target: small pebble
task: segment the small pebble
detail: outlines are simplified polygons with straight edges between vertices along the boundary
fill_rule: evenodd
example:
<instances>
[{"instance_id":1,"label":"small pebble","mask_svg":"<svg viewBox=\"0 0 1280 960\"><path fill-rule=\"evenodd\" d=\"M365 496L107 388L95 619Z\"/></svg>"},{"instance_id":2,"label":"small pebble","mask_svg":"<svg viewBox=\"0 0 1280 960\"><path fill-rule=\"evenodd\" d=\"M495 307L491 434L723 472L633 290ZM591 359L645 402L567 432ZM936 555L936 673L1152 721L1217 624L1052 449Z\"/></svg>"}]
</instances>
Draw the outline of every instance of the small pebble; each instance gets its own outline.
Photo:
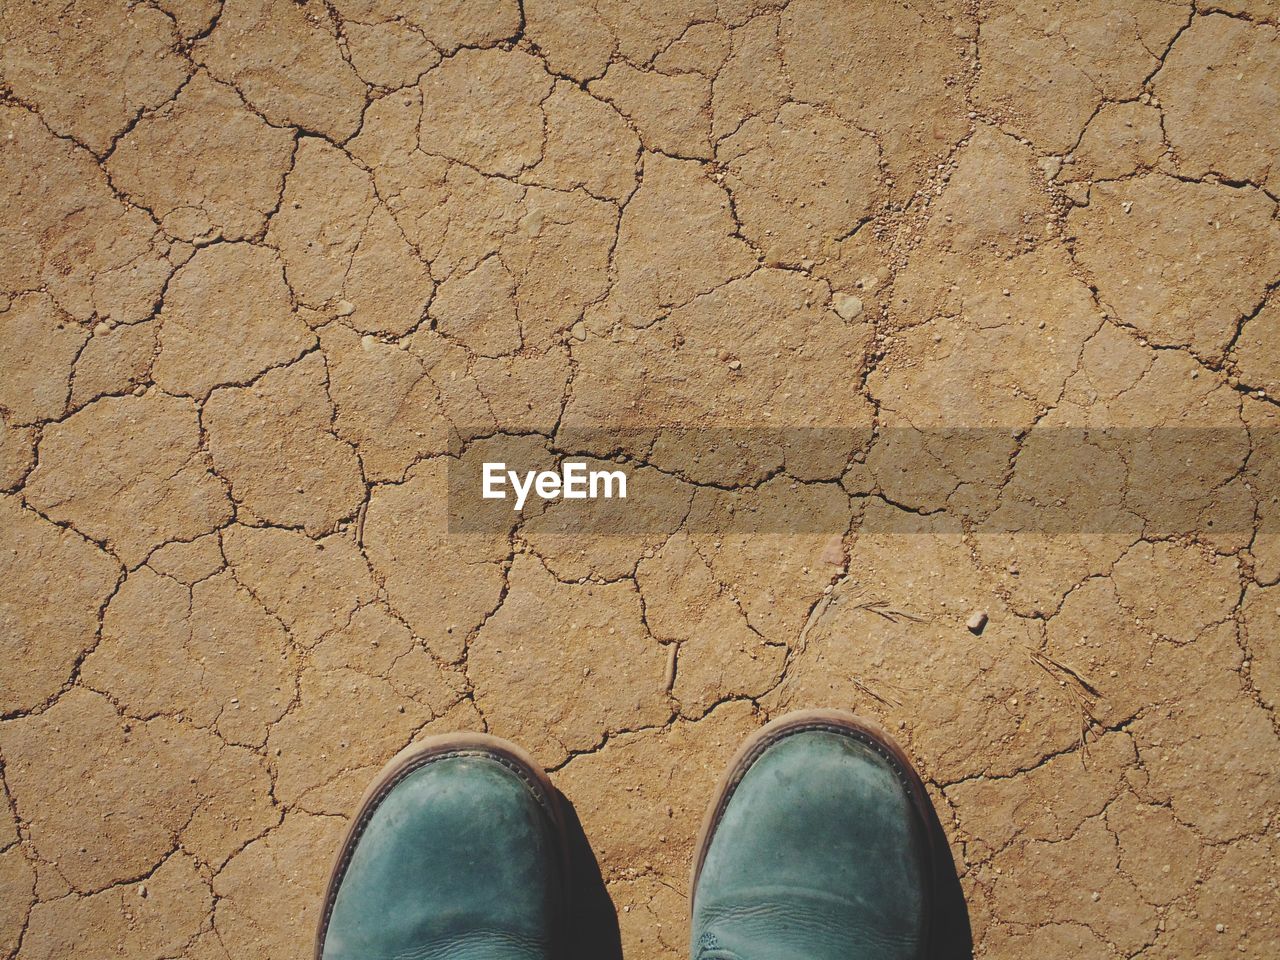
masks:
<instances>
[{"instance_id":1,"label":"small pebble","mask_svg":"<svg viewBox=\"0 0 1280 960\"><path fill-rule=\"evenodd\" d=\"M989 620L987 612L983 610L973 611L968 618L965 625L970 632L976 635L981 634Z\"/></svg>"},{"instance_id":2,"label":"small pebble","mask_svg":"<svg viewBox=\"0 0 1280 960\"><path fill-rule=\"evenodd\" d=\"M530 210L519 222L518 226L522 234L526 236L533 237L540 235L543 227L545 218L542 212L538 210Z\"/></svg>"},{"instance_id":3,"label":"small pebble","mask_svg":"<svg viewBox=\"0 0 1280 960\"><path fill-rule=\"evenodd\" d=\"M354 313L355 309L354 304L346 300L340 300L335 307L335 315L339 317L349 316Z\"/></svg>"},{"instance_id":4,"label":"small pebble","mask_svg":"<svg viewBox=\"0 0 1280 960\"><path fill-rule=\"evenodd\" d=\"M851 295L842 293L835 296L833 300L833 305L836 312L845 321L852 320L862 315L863 311L863 304L862 300Z\"/></svg>"}]
</instances>

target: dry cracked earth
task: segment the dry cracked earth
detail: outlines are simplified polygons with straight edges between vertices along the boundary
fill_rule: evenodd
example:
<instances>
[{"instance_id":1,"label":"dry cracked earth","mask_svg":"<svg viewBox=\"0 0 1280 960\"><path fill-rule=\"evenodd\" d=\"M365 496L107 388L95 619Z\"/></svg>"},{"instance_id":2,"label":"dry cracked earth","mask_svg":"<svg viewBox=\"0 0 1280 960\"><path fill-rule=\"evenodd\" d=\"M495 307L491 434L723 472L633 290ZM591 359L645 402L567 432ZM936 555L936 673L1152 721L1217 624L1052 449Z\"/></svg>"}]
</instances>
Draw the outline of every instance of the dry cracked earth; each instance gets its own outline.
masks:
<instances>
[{"instance_id":1,"label":"dry cracked earth","mask_svg":"<svg viewBox=\"0 0 1280 960\"><path fill-rule=\"evenodd\" d=\"M527 745L578 809L614 901L628 958L682 957L693 837L714 781L739 738L781 711L820 704L855 709L896 731L926 778L961 876L979 957L1280 957L1280 547L1276 535L1280 416L1280 8L1274 0L858 0L440 0L0 1L0 645L0 956L215 960L306 957L328 860L353 802L381 763L416 737L479 728ZM839 530L807 532L676 522L625 536L586 535L536 515L484 533L451 534L444 520L447 465L501 441L542 457L580 429L661 423L872 429L860 448L769 463L743 477L624 450L618 458L676 488L703 517L749 504L815 504L842 516ZM1104 489L1138 522L1045 532L1017 526L1069 464L1033 455L1031 428L1213 429L1239 443L1208 459L1192 447L1166 482L1205 507L1184 529L1151 528L1120 475L1068 470L1065 490ZM991 428L999 456L911 462L886 449L895 429Z\"/></svg>"}]
</instances>

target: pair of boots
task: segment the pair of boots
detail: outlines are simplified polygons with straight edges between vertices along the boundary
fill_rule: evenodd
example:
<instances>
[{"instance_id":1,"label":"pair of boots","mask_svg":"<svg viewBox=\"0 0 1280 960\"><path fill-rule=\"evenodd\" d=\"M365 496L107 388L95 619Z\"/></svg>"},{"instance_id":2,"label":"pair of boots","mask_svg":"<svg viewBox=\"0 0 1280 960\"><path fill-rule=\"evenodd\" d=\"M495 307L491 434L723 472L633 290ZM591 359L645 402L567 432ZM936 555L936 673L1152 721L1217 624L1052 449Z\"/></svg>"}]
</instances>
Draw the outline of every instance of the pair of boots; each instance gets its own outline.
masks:
<instances>
[{"instance_id":1,"label":"pair of boots","mask_svg":"<svg viewBox=\"0 0 1280 960\"><path fill-rule=\"evenodd\" d=\"M783 716L748 738L726 772L702 829L693 869L691 956L697 960L900 960L925 956L933 865L925 790L901 751L885 734L845 713L810 711ZM349 828L332 873L317 935L316 960L550 960L564 955L575 925L567 895L566 846L556 792L538 766L519 747L491 737L464 733L417 743L395 758L369 788Z\"/></svg>"}]
</instances>

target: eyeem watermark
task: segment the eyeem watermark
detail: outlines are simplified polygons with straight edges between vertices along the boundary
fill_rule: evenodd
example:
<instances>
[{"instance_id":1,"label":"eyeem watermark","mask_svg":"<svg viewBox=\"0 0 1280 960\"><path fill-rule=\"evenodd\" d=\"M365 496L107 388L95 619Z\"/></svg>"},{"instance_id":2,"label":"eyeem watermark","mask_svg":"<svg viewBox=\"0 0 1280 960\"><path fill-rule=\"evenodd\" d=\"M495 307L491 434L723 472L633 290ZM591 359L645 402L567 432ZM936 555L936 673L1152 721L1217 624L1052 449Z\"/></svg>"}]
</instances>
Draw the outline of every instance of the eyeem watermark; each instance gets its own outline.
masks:
<instances>
[{"instance_id":1,"label":"eyeem watermark","mask_svg":"<svg viewBox=\"0 0 1280 960\"><path fill-rule=\"evenodd\" d=\"M452 534L555 536L666 536L676 531L698 534L886 534L939 532L1010 535L1111 534L1150 540L1186 536L1228 538L1232 543L1280 535L1280 429L1236 424L1202 427L1094 426L972 427L733 427L549 428L540 432L483 435L483 428L459 430L446 459L447 530Z\"/></svg>"},{"instance_id":2,"label":"eyeem watermark","mask_svg":"<svg viewBox=\"0 0 1280 960\"><path fill-rule=\"evenodd\" d=\"M543 500L565 499L570 500L627 498L627 476L624 470L589 470L585 462L567 461L561 464L561 470L527 471L522 475L514 470L508 470L505 462L484 462L483 467L482 495L484 499L507 499L508 494L505 488L509 485L514 495L513 511L518 512L522 510L531 491Z\"/></svg>"}]
</instances>

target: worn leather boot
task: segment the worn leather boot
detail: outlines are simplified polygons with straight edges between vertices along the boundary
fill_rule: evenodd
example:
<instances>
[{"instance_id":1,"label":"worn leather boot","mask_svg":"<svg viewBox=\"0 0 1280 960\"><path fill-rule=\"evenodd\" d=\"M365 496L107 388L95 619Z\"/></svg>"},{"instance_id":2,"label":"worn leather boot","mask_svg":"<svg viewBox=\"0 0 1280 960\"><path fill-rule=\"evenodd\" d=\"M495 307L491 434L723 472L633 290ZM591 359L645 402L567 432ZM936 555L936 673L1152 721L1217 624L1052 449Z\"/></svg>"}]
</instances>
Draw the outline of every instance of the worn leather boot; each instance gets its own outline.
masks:
<instances>
[{"instance_id":1,"label":"worn leather boot","mask_svg":"<svg viewBox=\"0 0 1280 960\"><path fill-rule=\"evenodd\" d=\"M780 717L749 738L730 765L702 829L692 882L692 956L697 960L918 960L926 955L933 871L927 795L900 748L874 727L838 711L808 711Z\"/></svg>"},{"instance_id":2,"label":"worn leather boot","mask_svg":"<svg viewBox=\"0 0 1280 960\"><path fill-rule=\"evenodd\" d=\"M565 847L557 795L537 764L515 745L484 735L463 734L434 738L412 746L393 759L371 785L354 816L332 872L317 934L315 957L320 960L546 960L561 955L565 899Z\"/></svg>"}]
</instances>

